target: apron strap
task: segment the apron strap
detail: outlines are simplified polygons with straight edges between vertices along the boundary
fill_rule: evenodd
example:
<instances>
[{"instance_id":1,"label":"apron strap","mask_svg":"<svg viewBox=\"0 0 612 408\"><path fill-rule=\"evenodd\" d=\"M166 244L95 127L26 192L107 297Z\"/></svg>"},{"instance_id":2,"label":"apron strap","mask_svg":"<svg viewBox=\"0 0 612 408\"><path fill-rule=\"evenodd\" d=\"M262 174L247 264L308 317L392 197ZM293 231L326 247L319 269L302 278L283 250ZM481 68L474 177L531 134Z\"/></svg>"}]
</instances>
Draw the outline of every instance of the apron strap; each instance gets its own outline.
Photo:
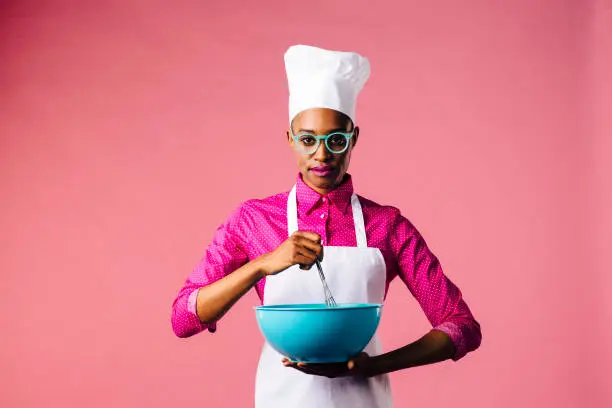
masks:
<instances>
[{"instance_id":1,"label":"apron strap","mask_svg":"<svg viewBox=\"0 0 612 408\"><path fill-rule=\"evenodd\" d=\"M365 226L362 209L361 205L357 196L354 192L351 198L351 204L354 222L356 236L357 248L367 248L367 242Z\"/></svg>"},{"instance_id":2,"label":"apron strap","mask_svg":"<svg viewBox=\"0 0 612 408\"><path fill-rule=\"evenodd\" d=\"M288 196L287 207L288 231L288 237L298 231L297 203L296 196L296 186L294 185Z\"/></svg>"},{"instance_id":3,"label":"apron strap","mask_svg":"<svg viewBox=\"0 0 612 408\"><path fill-rule=\"evenodd\" d=\"M362 208L357 196L354 192L351 197L351 205L355 229L357 246L359 248L367 248L367 239L363 215ZM296 186L295 184L289 194L287 204L288 235L290 236L298 230L297 204L296 191Z\"/></svg>"}]
</instances>

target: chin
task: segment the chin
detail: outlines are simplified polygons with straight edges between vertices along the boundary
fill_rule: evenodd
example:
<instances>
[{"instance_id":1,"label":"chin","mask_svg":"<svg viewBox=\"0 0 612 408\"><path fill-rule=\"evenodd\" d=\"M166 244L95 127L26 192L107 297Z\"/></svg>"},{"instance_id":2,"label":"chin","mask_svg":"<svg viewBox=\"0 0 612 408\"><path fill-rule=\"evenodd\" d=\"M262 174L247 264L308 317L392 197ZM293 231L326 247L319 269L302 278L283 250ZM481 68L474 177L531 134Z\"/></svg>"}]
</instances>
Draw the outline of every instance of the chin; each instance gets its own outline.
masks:
<instances>
[{"instance_id":1,"label":"chin","mask_svg":"<svg viewBox=\"0 0 612 408\"><path fill-rule=\"evenodd\" d=\"M335 187L340 184L344 176L334 172L327 177L319 177L307 170L302 173L302 178L306 181L312 186L323 189L331 189Z\"/></svg>"},{"instance_id":2,"label":"chin","mask_svg":"<svg viewBox=\"0 0 612 408\"><path fill-rule=\"evenodd\" d=\"M338 184L339 184L337 180L338 179L337 175L333 175L329 177L319 177L315 176L310 178L311 183L317 187L324 188L328 188L333 187Z\"/></svg>"}]
</instances>

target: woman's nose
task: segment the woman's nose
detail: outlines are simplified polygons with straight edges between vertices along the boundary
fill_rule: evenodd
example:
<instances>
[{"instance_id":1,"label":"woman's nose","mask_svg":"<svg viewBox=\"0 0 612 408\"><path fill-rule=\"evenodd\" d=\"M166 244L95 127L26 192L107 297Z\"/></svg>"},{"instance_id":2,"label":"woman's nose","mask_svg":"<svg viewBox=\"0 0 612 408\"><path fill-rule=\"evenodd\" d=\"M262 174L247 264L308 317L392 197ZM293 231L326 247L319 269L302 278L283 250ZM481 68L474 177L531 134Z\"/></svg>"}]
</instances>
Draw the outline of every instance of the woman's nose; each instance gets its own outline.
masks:
<instances>
[{"instance_id":1,"label":"woman's nose","mask_svg":"<svg viewBox=\"0 0 612 408\"><path fill-rule=\"evenodd\" d=\"M313 157L318 161L324 162L328 161L331 157L332 154L328 150L324 142L322 140L316 151L315 152Z\"/></svg>"}]
</instances>

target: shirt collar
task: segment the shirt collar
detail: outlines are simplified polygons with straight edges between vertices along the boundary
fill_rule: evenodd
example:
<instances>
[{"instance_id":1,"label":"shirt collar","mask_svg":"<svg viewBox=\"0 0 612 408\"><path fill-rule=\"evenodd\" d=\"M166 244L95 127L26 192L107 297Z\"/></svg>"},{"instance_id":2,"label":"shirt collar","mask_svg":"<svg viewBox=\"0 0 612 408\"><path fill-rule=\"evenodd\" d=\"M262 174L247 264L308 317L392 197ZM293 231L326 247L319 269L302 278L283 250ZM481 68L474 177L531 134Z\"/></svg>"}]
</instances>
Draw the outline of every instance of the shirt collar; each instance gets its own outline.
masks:
<instances>
[{"instance_id":1,"label":"shirt collar","mask_svg":"<svg viewBox=\"0 0 612 408\"><path fill-rule=\"evenodd\" d=\"M341 184L335 189L330 192L325 196L321 195L308 186L303 180L300 173L297 178L296 189L296 195L300 210L304 211L309 215L316 205L325 197L329 200L330 204L336 206L345 215L350 204L352 195L354 191L352 181L352 177L348 174L346 174L345 178Z\"/></svg>"}]
</instances>

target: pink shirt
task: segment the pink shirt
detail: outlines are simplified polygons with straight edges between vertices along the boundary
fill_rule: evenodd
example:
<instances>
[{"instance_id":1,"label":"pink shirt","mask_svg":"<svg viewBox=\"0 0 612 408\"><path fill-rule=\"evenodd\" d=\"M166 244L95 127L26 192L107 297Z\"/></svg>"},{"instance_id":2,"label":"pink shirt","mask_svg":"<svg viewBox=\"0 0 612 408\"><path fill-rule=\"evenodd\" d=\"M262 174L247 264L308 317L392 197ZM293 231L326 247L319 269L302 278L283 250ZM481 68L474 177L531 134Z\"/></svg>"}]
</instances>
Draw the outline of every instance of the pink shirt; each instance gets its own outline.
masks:
<instances>
[{"instance_id":1,"label":"pink shirt","mask_svg":"<svg viewBox=\"0 0 612 408\"><path fill-rule=\"evenodd\" d=\"M386 291L393 279L399 276L420 305L433 327L448 334L453 342L456 350L453 360L457 360L479 347L481 340L480 326L472 315L459 290L444 274L439 262L415 227L393 207L380 205L359 196L362 208L369 247L376 247L382 252L387 268ZM216 323L208 325L201 323L196 313L195 303L198 289L222 278L251 260L272 251L288 238L287 217L287 200L289 191L263 199L248 200L239 206L217 230L204 256L188 278L174 301L172 309L172 327L178 337L188 337L207 329L210 333L216 331ZM352 180L350 176L336 189L325 196L320 195L305 184L298 175L296 192L299 230L314 232L322 236L322 245L335 246L357 246L350 201L353 190ZM255 285L259 297L263 301L265 278Z\"/></svg>"}]
</instances>

